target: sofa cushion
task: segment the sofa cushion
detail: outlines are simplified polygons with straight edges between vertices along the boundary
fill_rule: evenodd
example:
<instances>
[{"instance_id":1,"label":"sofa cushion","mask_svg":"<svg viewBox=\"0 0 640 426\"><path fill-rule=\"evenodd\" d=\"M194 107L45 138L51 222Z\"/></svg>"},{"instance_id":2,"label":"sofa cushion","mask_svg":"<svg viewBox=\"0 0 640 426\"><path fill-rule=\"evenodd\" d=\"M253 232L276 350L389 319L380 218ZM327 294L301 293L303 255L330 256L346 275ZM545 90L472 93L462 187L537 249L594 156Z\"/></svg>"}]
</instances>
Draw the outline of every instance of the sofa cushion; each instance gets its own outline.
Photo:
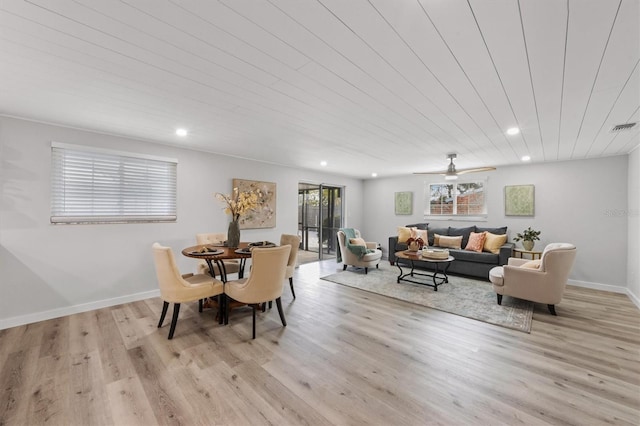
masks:
<instances>
[{"instance_id":1,"label":"sofa cushion","mask_svg":"<svg viewBox=\"0 0 640 426\"><path fill-rule=\"evenodd\" d=\"M431 246L437 245L434 242L434 238L435 234L437 234L443 236L447 236L449 228L445 228L428 228L428 245Z\"/></svg>"},{"instance_id":2,"label":"sofa cushion","mask_svg":"<svg viewBox=\"0 0 640 426\"><path fill-rule=\"evenodd\" d=\"M486 232L481 233L471 232L469 238L467 245L465 246L465 250L477 252L482 252L483 250Z\"/></svg>"},{"instance_id":3,"label":"sofa cushion","mask_svg":"<svg viewBox=\"0 0 640 426\"><path fill-rule=\"evenodd\" d=\"M411 228L415 228L423 230L427 230L428 228L428 223L419 223L415 224L412 224L406 225L406 227Z\"/></svg>"},{"instance_id":4,"label":"sofa cushion","mask_svg":"<svg viewBox=\"0 0 640 426\"><path fill-rule=\"evenodd\" d=\"M456 262L457 260L463 261L479 263L493 264L498 265L499 263L499 255L490 253L482 252L480 253L471 251L463 250L450 250L450 255L454 257Z\"/></svg>"},{"instance_id":5,"label":"sofa cushion","mask_svg":"<svg viewBox=\"0 0 640 426\"><path fill-rule=\"evenodd\" d=\"M494 254L498 254L501 246L505 244L507 240L507 235L505 234L501 235L497 235L487 231L485 231L485 239L484 244L483 251L490 252Z\"/></svg>"},{"instance_id":6,"label":"sofa cushion","mask_svg":"<svg viewBox=\"0 0 640 426\"><path fill-rule=\"evenodd\" d=\"M439 236L434 238L435 245L439 247L449 248L456 249L461 249L462 236Z\"/></svg>"},{"instance_id":7,"label":"sofa cushion","mask_svg":"<svg viewBox=\"0 0 640 426\"><path fill-rule=\"evenodd\" d=\"M505 235L507 232L507 227L491 228L485 228L477 227L476 225L476 231L474 232L489 232L496 235Z\"/></svg>"},{"instance_id":8,"label":"sofa cushion","mask_svg":"<svg viewBox=\"0 0 640 426\"><path fill-rule=\"evenodd\" d=\"M462 247L466 247L471 232L475 232L476 231L476 227L474 226L470 226L472 227L458 228L449 227L448 235L451 236L463 236L461 245Z\"/></svg>"}]
</instances>

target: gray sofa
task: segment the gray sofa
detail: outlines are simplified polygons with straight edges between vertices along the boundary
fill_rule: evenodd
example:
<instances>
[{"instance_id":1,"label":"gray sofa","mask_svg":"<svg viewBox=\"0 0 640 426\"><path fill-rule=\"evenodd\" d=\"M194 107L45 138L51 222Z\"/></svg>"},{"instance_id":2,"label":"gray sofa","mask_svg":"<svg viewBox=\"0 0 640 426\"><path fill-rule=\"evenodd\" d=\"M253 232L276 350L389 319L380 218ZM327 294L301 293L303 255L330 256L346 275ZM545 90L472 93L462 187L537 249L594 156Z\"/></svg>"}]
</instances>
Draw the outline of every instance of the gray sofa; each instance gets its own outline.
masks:
<instances>
[{"instance_id":1,"label":"gray sofa","mask_svg":"<svg viewBox=\"0 0 640 426\"><path fill-rule=\"evenodd\" d=\"M487 252L477 252L464 250L469 238L470 232L480 232L487 231L493 234L502 235L507 234L507 227L491 228L487 228L474 226L466 227L429 227L427 223L413 224L406 227L415 227L419 229L426 229L428 232L429 247L433 247L435 234L450 236L462 236L462 249L449 249L450 255L456 259L450 264L447 273L458 274L482 278L488 280L489 276L489 272L493 267L507 264L509 257L513 256L514 243L506 242L500 249L499 254L495 254ZM398 235L389 237L389 252L388 259L392 266L396 262L395 252L408 249L406 243L398 243ZM425 268L432 265L424 264Z\"/></svg>"}]
</instances>

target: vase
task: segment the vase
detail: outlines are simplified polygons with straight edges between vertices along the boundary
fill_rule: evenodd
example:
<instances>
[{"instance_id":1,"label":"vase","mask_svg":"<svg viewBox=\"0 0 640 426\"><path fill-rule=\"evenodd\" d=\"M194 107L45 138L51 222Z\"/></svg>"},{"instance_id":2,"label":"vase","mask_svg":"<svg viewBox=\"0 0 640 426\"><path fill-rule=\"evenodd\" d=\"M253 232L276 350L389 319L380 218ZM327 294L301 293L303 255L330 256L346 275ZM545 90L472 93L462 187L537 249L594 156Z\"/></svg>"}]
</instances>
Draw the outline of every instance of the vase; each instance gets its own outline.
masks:
<instances>
[{"instance_id":1,"label":"vase","mask_svg":"<svg viewBox=\"0 0 640 426\"><path fill-rule=\"evenodd\" d=\"M239 224L238 220L232 220L229 224L227 236L227 243L228 247L235 248L239 247L240 237L240 233Z\"/></svg>"},{"instance_id":2,"label":"vase","mask_svg":"<svg viewBox=\"0 0 640 426\"><path fill-rule=\"evenodd\" d=\"M530 251L533 249L535 242L533 241L523 241L522 243L523 247L526 251Z\"/></svg>"}]
</instances>

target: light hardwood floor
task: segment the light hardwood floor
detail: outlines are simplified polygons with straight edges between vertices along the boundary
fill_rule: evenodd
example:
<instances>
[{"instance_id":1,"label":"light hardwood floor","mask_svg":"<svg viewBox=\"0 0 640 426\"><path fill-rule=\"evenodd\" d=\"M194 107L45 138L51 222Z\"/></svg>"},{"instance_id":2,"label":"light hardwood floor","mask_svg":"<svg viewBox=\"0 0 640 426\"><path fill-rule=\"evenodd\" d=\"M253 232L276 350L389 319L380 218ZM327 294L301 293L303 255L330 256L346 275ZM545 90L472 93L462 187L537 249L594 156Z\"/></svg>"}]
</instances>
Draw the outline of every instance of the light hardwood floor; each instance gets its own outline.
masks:
<instances>
[{"instance_id":1,"label":"light hardwood floor","mask_svg":"<svg viewBox=\"0 0 640 426\"><path fill-rule=\"evenodd\" d=\"M250 309L234 310L228 326L218 325L209 309L199 315L196 304L183 305L174 340L167 340L168 326L156 329L162 302L158 299L150 299L0 331L0 425L76 425L229 424L326 425L525 424L584 425L640 423L640 313L626 296L573 287L569 287L553 318L543 305L536 306L531 335L319 280L319 276L339 270L335 261L303 265L295 273L295 302L287 285L282 298L289 326L282 328L276 309L258 314L257 339L252 341Z\"/></svg>"}]
</instances>

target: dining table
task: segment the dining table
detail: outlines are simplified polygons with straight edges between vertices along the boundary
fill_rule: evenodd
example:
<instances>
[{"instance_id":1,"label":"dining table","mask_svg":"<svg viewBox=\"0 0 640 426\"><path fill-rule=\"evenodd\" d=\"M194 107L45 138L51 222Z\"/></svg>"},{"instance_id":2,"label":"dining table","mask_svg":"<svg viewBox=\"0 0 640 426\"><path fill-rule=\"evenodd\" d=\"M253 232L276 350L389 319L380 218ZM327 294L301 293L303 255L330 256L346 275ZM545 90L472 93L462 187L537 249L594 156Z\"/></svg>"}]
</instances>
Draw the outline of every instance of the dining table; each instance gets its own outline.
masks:
<instances>
[{"instance_id":1,"label":"dining table","mask_svg":"<svg viewBox=\"0 0 640 426\"><path fill-rule=\"evenodd\" d=\"M199 245L188 247L182 250L182 254L187 257L205 260L209 268L211 276L215 278L213 263L216 263L220 272L220 280L225 283L227 282L227 274L224 260L239 259L240 264L237 278L242 279L244 275L244 269L246 264L246 260L251 258L251 248L256 246L271 247L276 245L265 241L264 243L260 242L254 243L240 242L238 247L229 247L222 244L211 244ZM217 306L216 300L209 300L203 307L218 307L218 316L225 311L225 306ZM247 305L234 300L229 300L229 310L238 307ZM224 323L228 325L228 318L224 318Z\"/></svg>"},{"instance_id":2,"label":"dining table","mask_svg":"<svg viewBox=\"0 0 640 426\"><path fill-rule=\"evenodd\" d=\"M241 242L238 247L228 247L221 244L211 244L199 245L188 247L181 251L184 256L203 260L207 263L211 275L215 278L215 274L213 266L214 261L218 266L220 273L220 280L227 283L227 274L224 260L239 259L240 262L238 274L239 279L243 279L245 265L247 259L251 258L250 243L246 242Z\"/></svg>"}]
</instances>

